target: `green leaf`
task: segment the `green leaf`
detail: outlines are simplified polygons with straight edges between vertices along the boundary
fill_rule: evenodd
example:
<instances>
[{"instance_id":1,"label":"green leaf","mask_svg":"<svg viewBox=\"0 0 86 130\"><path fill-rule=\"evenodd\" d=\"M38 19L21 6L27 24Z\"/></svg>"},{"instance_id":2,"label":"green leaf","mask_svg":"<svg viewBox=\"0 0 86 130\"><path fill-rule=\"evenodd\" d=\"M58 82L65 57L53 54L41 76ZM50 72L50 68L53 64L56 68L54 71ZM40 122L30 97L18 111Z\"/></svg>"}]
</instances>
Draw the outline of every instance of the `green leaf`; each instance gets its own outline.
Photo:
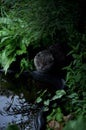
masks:
<instances>
[{"instance_id":1,"label":"green leaf","mask_svg":"<svg viewBox=\"0 0 86 130\"><path fill-rule=\"evenodd\" d=\"M63 120L63 115L60 108L57 108L56 111L55 119L60 122Z\"/></svg>"},{"instance_id":2,"label":"green leaf","mask_svg":"<svg viewBox=\"0 0 86 130\"><path fill-rule=\"evenodd\" d=\"M62 113L58 113L57 112L56 117L55 119L59 122L61 122L63 119L63 114Z\"/></svg>"},{"instance_id":3,"label":"green leaf","mask_svg":"<svg viewBox=\"0 0 86 130\"><path fill-rule=\"evenodd\" d=\"M9 58L7 62L4 66L5 74L6 74L9 67L12 62L15 61L14 57L10 57L12 58Z\"/></svg>"},{"instance_id":4,"label":"green leaf","mask_svg":"<svg viewBox=\"0 0 86 130\"><path fill-rule=\"evenodd\" d=\"M3 51L1 55L1 59L2 67L4 68L5 72L6 73L11 63L16 60L15 58L15 54L12 58L10 55L9 59L6 54L6 50L4 51Z\"/></svg>"},{"instance_id":5,"label":"green leaf","mask_svg":"<svg viewBox=\"0 0 86 130\"><path fill-rule=\"evenodd\" d=\"M42 100L41 96L40 98L39 96L36 100L37 103L40 103Z\"/></svg>"},{"instance_id":6,"label":"green leaf","mask_svg":"<svg viewBox=\"0 0 86 130\"><path fill-rule=\"evenodd\" d=\"M45 107L44 109L45 113L47 111L49 111L49 107Z\"/></svg>"},{"instance_id":7,"label":"green leaf","mask_svg":"<svg viewBox=\"0 0 86 130\"><path fill-rule=\"evenodd\" d=\"M62 96L66 94L65 90L58 90L57 89L56 94L58 97Z\"/></svg>"},{"instance_id":8,"label":"green leaf","mask_svg":"<svg viewBox=\"0 0 86 130\"><path fill-rule=\"evenodd\" d=\"M45 106L49 106L50 102L49 98L48 100L44 101L44 104Z\"/></svg>"},{"instance_id":9,"label":"green leaf","mask_svg":"<svg viewBox=\"0 0 86 130\"><path fill-rule=\"evenodd\" d=\"M49 121L53 119L55 119L56 109L53 109L51 113L49 113L51 114L47 116L47 121Z\"/></svg>"},{"instance_id":10,"label":"green leaf","mask_svg":"<svg viewBox=\"0 0 86 130\"><path fill-rule=\"evenodd\" d=\"M58 90L57 89L56 94L57 95L53 96L52 100L55 100L60 98L67 93L63 90Z\"/></svg>"},{"instance_id":11,"label":"green leaf","mask_svg":"<svg viewBox=\"0 0 86 130\"><path fill-rule=\"evenodd\" d=\"M75 77L75 81L78 82L80 81L81 77L82 77L80 72L79 71Z\"/></svg>"}]
</instances>

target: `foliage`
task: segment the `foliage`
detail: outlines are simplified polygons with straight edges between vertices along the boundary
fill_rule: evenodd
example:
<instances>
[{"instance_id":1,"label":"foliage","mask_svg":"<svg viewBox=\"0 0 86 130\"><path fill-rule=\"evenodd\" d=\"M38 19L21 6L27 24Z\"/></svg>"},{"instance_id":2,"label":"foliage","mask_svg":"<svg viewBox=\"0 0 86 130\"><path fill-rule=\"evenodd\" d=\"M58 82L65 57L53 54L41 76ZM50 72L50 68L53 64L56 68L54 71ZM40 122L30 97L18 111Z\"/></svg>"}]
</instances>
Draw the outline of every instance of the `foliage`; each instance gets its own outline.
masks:
<instances>
[{"instance_id":1,"label":"foliage","mask_svg":"<svg viewBox=\"0 0 86 130\"><path fill-rule=\"evenodd\" d=\"M66 93L63 97L60 95L62 98L60 98L60 109L62 110L62 114L68 114L73 113L75 117L73 118L76 118L77 117L77 119L77 120L70 121L72 122L70 124L68 121L68 128L65 127L65 130L69 128L72 130L72 129L76 129L76 127L78 126L74 125L74 128L70 128L73 127L70 125L72 125L79 121L79 119L80 119L80 123L83 124L83 122L81 118L78 117L76 116L78 115L79 116L83 114L83 118L85 117L86 111L86 61L85 63L86 59L86 45L85 43L86 39L85 34L82 34L78 33L77 35L73 36L74 39L70 40L70 44L72 41L72 40L75 42L71 44L71 49L72 48L68 55L71 55L73 58L70 65L66 66L67 67L63 68L67 70L66 81L66 87L65 89ZM55 117L57 113L57 109L59 105L58 101L57 100L54 101L58 103L52 105L52 111L48 117L53 120ZM50 103L50 102L53 98L58 97L55 94L51 100L50 97L45 100L47 105L46 106L48 105L49 107ZM77 40L80 43L76 45ZM47 109L48 111L50 110L48 109ZM57 99L59 98L55 98ZM77 38L74 38L75 37ZM41 99L41 96L40 97Z\"/></svg>"},{"instance_id":2,"label":"foliage","mask_svg":"<svg viewBox=\"0 0 86 130\"><path fill-rule=\"evenodd\" d=\"M73 46L72 52L70 52L73 57L74 60L72 61L70 65L66 67L67 71L66 84L67 84L69 89L68 90L67 97L70 102L67 104L71 107L71 111L77 111L78 113L79 114L83 112L84 113L86 113L85 109L86 111L86 84L85 86L86 82L86 62L85 64L84 60L86 57L86 49L84 44L83 48L80 47L82 46L78 44L75 48L75 46ZM68 107L67 108L68 110Z\"/></svg>"},{"instance_id":3,"label":"foliage","mask_svg":"<svg viewBox=\"0 0 86 130\"><path fill-rule=\"evenodd\" d=\"M81 113L86 114L86 26L85 24L83 30L81 30L81 27L86 21L81 19L84 14L81 16L83 10L80 6L80 1L66 0L42 0L23 0L12 0L14 1L8 0L2 0L0 5L1 9L0 18L0 64L4 69L6 73L9 66L13 63L17 61L18 63L17 56L21 57L20 63L20 67L21 71L22 71L27 68L32 68L29 55L30 55L28 48L30 46L34 47L31 51L32 54L34 52L35 48L42 47L46 47L50 45L51 44L56 43L60 41L63 44L68 44L71 50L68 55L72 57L70 65L67 66L63 69L66 69L67 73L66 79L65 77L67 87L65 88L66 94L63 90L57 91L52 97L51 94L46 90L41 92L38 97L37 100L38 103L42 102L45 106L47 111L52 101L56 104L52 104L53 111L50 115L51 118L55 117L56 113L58 113L58 103L57 105L56 100L60 99L60 105L61 113L65 114L70 113L75 113L75 115L80 115ZM67 129L71 128L69 127L72 123L73 125L75 121L70 123ZM76 128L75 124L74 127L74 129ZM53 113L53 117L51 116ZM82 10L81 12L79 11ZM22 55L25 54L24 56Z\"/></svg>"},{"instance_id":4,"label":"foliage","mask_svg":"<svg viewBox=\"0 0 86 130\"><path fill-rule=\"evenodd\" d=\"M37 99L36 98L36 103L42 103L45 107L44 111L48 111L49 109L50 103L53 101L55 101L62 98L62 96L66 94L67 93L63 90L57 90L54 95L53 97L49 92L49 95L47 90L43 90L45 91L39 93ZM51 105L54 106L55 105L57 107L56 103ZM46 97L46 95L47 95L47 96Z\"/></svg>"},{"instance_id":5,"label":"foliage","mask_svg":"<svg viewBox=\"0 0 86 130\"><path fill-rule=\"evenodd\" d=\"M70 121L67 123L63 130L76 130L76 129L80 130L84 130L86 127L86 118L81 115L81 116L76 119L77 120Z\"/></svg>"},{"instance_id":6,"label":"foliage","mask_svg":"<svg viewBox=\"0 0 86 130\"><path fill-rule=\"evenodd\" d=\"M52 121L50 120L55 120L59 122L62 122L63 118L63 115L60 108L58 107L57 109L53 109L50 115L48 116L47 117L47 122Z\"/></svg>"},{"instance_id":7,"label":"foliage","mask_svg":"<svg viewBox=\"0 0 86 130\"><path fill-rule=\"evenodd\" d=\"M1 31L0 38L1 42L0 43L0 51L1 51L0 55L0 59L1 59L0 63L6 72L7 70L13 62L17 60L16 56L22 56L20 55L26 54L26 57L23 57L29 65L30 63L30 59L28 62L29 57L29 53L27 49L29 46L33 46L33 49L38 47L41 46L46 46L46 47L51 44L54 43L58 42L59 40L63 42L67 42L68 38L67 36L72 36L72 31L74 27L75 21L77 21L79 19L74 17L77 16L78 10L78 4L76 1L75 3L62 0L63 1L51 0L47 0L49 1L43 0L45 1L37 0L24 0L26 1L20 0L12 0L14 1L8 0L4 0L2 1L1 2L1 18L0 27ZM65 16L64 18L63 20L63 16ZM21 62L20 65L21 67Z\"/></svg>"},{"instance_id":8,"label":"foliage","mask_svg":"<svg viewBox=\"0 0 86 130\"><path fill-rule=\"evenodd\" d=\"M23 23L25 22L21 23L23 22L21 20L17 18L15 19L11 19L8 17L3 17L5 18L0 18L0 27L1 25L0 36L1 41L0 44L0 52L1 50L0 57L0 64L2 64L3 69L4 67L5 72L6 72L10 65L10 64L16 60L16 56L18 55L22 55L22 54L26 53L26 46L27 48L25 37L22 35L24 35L24 31L23 31L25 26L27 25Z\"/></svg>"}]
</instances>

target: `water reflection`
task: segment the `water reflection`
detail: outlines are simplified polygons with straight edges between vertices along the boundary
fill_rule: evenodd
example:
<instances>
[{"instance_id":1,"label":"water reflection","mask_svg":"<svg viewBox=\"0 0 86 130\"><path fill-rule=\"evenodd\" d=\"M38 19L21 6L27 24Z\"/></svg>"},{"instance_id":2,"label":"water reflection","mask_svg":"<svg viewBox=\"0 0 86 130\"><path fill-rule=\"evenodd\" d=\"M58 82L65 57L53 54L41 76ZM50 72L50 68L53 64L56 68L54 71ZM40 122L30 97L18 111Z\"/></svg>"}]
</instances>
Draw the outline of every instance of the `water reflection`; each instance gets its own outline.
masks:
<instances>
[{"instance_id":1,"label":"water reflection","mask_svg":"<svg viewBox=\"0 0 86 130\"><path fill-rule=\"evenodd\" d=\"M13 124L11 123L17 124L20 128L22 130L35 130L34 121L36 114L38 110L37 106L35 104L31 103L30 104L27 100L26 102L25 96L23 92L19 92L19 94L17 94L12 91L8 90L7 85L9 88L9 86L13 87L14 86L16 87L14 83L10 82L8 82L8 80L4 78L0 75L0 130L5 130L8 125L9 124ZM20 86L19 87L20 89Z\"/></svg>"}]
</instances>

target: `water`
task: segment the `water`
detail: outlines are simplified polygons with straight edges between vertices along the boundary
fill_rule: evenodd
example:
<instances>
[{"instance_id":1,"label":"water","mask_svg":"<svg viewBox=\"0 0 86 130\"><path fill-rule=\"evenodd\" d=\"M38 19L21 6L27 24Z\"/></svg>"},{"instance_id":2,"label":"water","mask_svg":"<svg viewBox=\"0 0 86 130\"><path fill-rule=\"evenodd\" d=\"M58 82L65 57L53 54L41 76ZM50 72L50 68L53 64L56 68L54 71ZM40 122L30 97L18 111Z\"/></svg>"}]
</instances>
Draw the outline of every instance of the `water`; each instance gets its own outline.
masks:
<instances>
[{"instance_id":1,"label":"water","mask_svg":"<svg viewBox=\"0 0 86 130\"><path fill-rule=\"evenodd\" d=\"M28 82L29 81L22 79L16 79L12 76L11 75L7 77L2 74L0 74L0 130L5 130L7 128L8 124L17 124L19 126L20 130L35 130L35 126L34 121L39 108L34 103L34 99L36 95L33 94L35 94L34 87L30 86L32 85L32 83L28 85L27 86Z\"/></svg>"}]
</instances>

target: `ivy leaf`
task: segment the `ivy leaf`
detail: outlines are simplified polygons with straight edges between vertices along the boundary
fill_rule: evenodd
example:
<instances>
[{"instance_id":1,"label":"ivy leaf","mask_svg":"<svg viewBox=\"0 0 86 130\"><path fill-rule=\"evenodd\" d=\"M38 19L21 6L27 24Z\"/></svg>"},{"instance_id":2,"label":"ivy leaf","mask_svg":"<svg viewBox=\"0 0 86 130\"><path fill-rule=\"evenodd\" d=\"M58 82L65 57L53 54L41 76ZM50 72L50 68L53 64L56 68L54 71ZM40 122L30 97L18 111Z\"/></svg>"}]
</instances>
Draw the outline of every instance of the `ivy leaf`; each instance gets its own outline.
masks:
<instances>
[{"instance_id":1,"label":"ivy leaf","mask_svg":"<svg viewBox=\"0 0 86 130\"><path fill-rule=\"evenodd\" d=\"M59 122L61 122L63 118L63 115L60 108L59 109L58 107L57 112L55 116L56 120Z\"/></svg>"},{"instance_id":2,"label":"ivy leaf","mask_svg":"<svg viewBox=\"0 0 86 130\"><path fill-rule=\"evenodd\" d=\"M49 106L50 100L49 99L45 101L44 100L44 105L47 106Z\"/></svg>"},{"instance_id":3,"label":"ivy leaf","mask_svg":"<svg viewBox=\"0 0 86 130\"><path fill-rule=\"evenodd\" d=\"M57 95L53 96L52 100L60 99L62 96L66 94L67 93L63 90L58 90L57 89L56 94Z\"/></svg>"},{"instance_id":4,"label":"ivy leaf","mask_svg":"<svg viewBox=\"0 0 86 130\"><path fill-rule=\"evenodd\" d=\"M40 98L39 96L36 100L37 103L40 103L42 100L41 96Z\"/></svg>"},{"instance_id":5,"label":"ivy leaf","mask_svg":"<svg viewBox=\"0 0 86 130\"><path fill-rule=\"evenodd\" d=\"M49 111L49 109L50 108L46 107L44 109L45 113L47 111Z\"/></svg>"}]
</instances>

